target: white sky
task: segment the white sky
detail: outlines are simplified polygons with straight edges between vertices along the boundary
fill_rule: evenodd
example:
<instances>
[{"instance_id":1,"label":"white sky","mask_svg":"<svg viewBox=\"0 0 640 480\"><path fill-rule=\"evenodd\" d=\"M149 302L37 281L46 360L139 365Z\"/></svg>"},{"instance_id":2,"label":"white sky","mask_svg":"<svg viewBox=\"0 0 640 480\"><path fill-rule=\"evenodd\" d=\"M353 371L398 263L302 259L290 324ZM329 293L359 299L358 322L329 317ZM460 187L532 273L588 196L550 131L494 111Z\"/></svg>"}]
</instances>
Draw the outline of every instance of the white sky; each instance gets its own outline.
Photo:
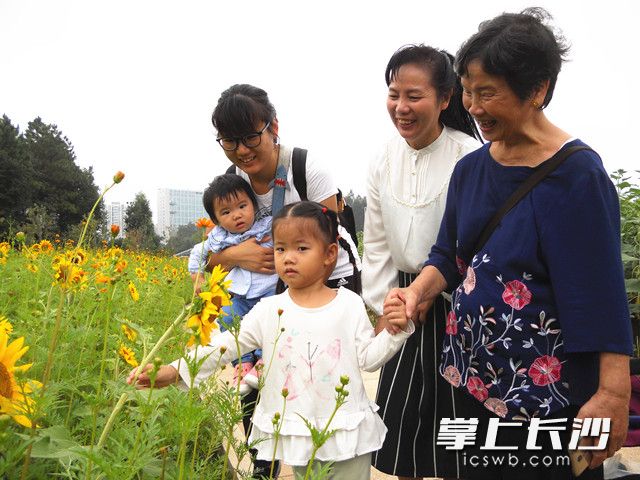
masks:
<instances>
[{"instance_id":1,"label":"white sky","mask_svg":"<svg viewBox=\"0 0 640 480\"><path fill-rule=\"evenodd\" d=\"M0 110L24 131L28 122L37 116L56 125L72 141L81 167L93 166L97 186L106 186L117 169L125 172L126 180L107 195L106 201L130 201L139 190L146 194L155 213L157 188L203 189L215 175L222 173L229 163L216 142L210 116L221 92L234 83L250 83L267 90L277 110L283 144L310 148L334 170L337 185L346 193L350 189L365 195L366 166L375 151L395 132L386 112L384 70L390 55L405 43L423 43L455 52L461 43L477 30L478 23L505 11L518 11L533 4L547 8L571 44L570 62L564 65L548 115L557 125L587 142L602 155L607 170L640 168L634 146L638 130L637 99L634 84L640 73L636 56L640 3L634 0L594 1L543 1L532 4L518 0L452 1L274 1L134 1L0 0L0 29L4 43L0 59Z\"/></svg>"}]
</instances>

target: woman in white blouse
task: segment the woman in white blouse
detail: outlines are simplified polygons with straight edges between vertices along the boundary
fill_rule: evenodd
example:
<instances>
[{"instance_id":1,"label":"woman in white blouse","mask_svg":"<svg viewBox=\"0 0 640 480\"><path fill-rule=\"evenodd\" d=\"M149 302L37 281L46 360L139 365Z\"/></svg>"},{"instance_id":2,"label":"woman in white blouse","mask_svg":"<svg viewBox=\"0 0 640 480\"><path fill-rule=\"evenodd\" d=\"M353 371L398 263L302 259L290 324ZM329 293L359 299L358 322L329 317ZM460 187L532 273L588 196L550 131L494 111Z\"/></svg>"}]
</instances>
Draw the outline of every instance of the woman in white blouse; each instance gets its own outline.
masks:
<instances>
[{"instance_id":1,"label":"woman in white blouse","mask_svg":"<svg viewBox=\"0 0 640 480\"><path fill-rule=\"evenodd\" d=\"M370 166L364 229L363 294L365 302L380 316L376 331L385 327L383 301L390 288L408 286L417 275L431 247L435 242L445 206L449 179L457 160L481 145L473 137L480 138L473 120L462 106L460 84L453 68L453 57L446 52L422 45L408 45L398 50L390 59L385 74L388 87L387 109L399 135L389 142ZM440 418L454 416L451 386L438 375L437 369L449 305L443 297L429 307L424 305L415 321L421 325L401 350L382 368L376 401L381 408L380 413L389 430L384 445L373 457L373 465L380 471L403 478L438 477L459 477L459 460L456 453L435 445Z\"/></svg>"}]
</instances>

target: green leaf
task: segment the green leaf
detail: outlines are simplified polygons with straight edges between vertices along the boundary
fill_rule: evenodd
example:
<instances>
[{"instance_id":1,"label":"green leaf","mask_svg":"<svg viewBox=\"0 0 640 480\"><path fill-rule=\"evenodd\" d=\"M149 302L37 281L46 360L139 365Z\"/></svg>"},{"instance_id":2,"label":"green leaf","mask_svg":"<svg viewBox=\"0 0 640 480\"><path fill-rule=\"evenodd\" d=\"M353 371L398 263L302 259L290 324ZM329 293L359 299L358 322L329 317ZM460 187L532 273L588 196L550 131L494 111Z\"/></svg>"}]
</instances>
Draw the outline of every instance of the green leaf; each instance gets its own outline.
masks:
<instances>
[{"instance_id":1,"label":"green leaf","mask_svg":"<svg viewBox=\"0 0 640 480\"><path fill-rule=\"evenodd\" d=\"M627 292L638 293L640 293L640 279L638 278L633 278L629 279L625 279L625 287Z\"/></svg>"},{"instance_id":2,"label":"green leaf","mask_svg":"<svg viewBox=\"0 0 640 480\"><path fill-rule=\"evenodd\" d=\"M38 438L33 445L31 453L31 457L36 458L55 458L59 459L68 458L78 458L78 449L84 448L72 439L69 432L62 425L57 425L38 431Z\"/></svg>"}]
</instances>

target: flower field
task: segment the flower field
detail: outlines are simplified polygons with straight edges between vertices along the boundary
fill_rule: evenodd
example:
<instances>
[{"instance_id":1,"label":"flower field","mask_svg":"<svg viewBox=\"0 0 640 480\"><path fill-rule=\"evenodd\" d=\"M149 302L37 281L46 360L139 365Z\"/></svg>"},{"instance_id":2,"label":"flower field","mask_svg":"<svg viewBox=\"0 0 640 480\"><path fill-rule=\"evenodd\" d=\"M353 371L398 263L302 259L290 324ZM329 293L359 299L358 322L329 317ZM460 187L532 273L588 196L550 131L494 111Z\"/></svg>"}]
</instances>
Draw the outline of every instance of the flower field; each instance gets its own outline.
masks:
<instances>
[{"instance_id":1,"label":"flower field","mask_svg":"<svg viewBox=\"0 0 640 480\"><path fill-rule=\"evenodd\" d=\"M144 357L167 329L169 341L157 352L158 361L167 362L180 356L186 343L203 332L185 329L186 319L169 328L192 298L193 289L184 261L106 247L91 251L47 241L32 245L16 243L0 243L0 315L0 478L43 478L55 475L64 478L221 478L222 461L215 461L222 439L221 420L213 415L209 402L197 401L175 389L137 391L124 382L125 375ZM124 398L122 409L115 416L108 432L105 427L120 398ZM229 401L228 417L232 411L233 397L221 395L215 402Z\"/></svg>"},{"instance_id":2,"label":"flower field","mask_svg":"<svg viewBox=\"0 0 640 480\"><path fill-rule=\"evenodd\" d=\"M222 306L231 304L224 272L216 267L201 292L196 294L184 260L123 250L107 243L100 249L82 248L86 225L80 239L64 243L57 237L29 245L20 231L8 242L0 243L0 452L0 479L80 478L85 479L152 479L231 478L232 467L241 479L249 476L238 468L249 447L234 438L233 430L243 417L237 388L212 378L206 386L207 396L195 388L186 393L176 388L153 389L157 367L182 356L187 346L205 345L216 327ZM150 374L152 389L138 390L124 382L131 369L153 364ZM232 466L223 451L234 452L237 464ZM125 176L118 171L111 186L97 200ZM115 226L110 230L113 238L119 233ZM238 320L232 329L237 332Z\"/></svg>"}]
</instances>

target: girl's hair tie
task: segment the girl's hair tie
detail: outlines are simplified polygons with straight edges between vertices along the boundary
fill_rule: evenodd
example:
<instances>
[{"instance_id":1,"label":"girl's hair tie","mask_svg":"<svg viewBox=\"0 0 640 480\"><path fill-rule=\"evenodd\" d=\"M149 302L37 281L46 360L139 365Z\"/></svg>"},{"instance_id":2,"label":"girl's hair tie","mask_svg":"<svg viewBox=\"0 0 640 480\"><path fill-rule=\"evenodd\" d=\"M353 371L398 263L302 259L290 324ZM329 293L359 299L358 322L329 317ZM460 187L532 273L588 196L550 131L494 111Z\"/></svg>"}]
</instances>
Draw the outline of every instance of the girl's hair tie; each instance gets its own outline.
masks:
<instances>
[{"instance_id":1,"label":"girl's hair tie","mask_svg":"<svg viewBox=\"0 0 640 480\"><path fill-rule=\"evenodd\" d=\"M322 211L323 214L326 214L327 212L327 207L322 207L321 211Z\"/></svg>"}]
</instances>

